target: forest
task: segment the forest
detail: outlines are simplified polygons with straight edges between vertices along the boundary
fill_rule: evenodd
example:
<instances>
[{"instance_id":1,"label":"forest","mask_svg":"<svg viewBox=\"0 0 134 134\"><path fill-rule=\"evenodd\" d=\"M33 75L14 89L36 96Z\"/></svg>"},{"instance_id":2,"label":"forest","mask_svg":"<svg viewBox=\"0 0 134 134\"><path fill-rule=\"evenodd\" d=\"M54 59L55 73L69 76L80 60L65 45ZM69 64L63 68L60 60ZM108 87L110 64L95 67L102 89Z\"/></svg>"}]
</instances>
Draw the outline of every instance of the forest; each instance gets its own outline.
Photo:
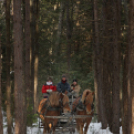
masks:
<instances>
[{"instance_id":1,"label":"forest","mask_svg":"<svg viewBox=\"0 0 134 134\"><path fill-rule=\"evenodd\" d=\"M73 79L77 79L81 87L81 93L87 88L95 92L95 111L98 115L96 120L102 124L102 129L106 129L108 125L110 130L114 134L119 134L119 129L122 125L122 134L134 134L134 9L134 0L0 0L0 83L0 134L4 134L3 129L3 116L6 116L7 120L7 134L13 134L13 125L15 122L14 134L26 134L27 126L32 126L34 122L36 122L38 117L37 113L38 105L43 96L41 90L43 84L45 83L48 76L52 77L55 85L61 81L62 73L67 75L69 84L71 84Z\"/></svg>"}]
</instances>

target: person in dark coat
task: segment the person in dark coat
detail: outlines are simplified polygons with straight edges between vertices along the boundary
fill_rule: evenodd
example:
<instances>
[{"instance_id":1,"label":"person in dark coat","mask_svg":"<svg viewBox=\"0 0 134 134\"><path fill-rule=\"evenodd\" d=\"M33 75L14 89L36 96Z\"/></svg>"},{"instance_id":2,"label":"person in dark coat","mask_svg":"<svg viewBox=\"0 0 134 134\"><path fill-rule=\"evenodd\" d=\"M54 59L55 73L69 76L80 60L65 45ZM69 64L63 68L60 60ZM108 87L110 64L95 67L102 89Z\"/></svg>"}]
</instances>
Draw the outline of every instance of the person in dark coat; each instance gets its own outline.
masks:
<instances>
[{"instance_id":1,"label":"person in dark coat","mask_svg":"<svg viewBox=\"0 0 134 134\"><path fill-rule=\"evenodd\" d=\"M67 79L65 75L62 75L61 82L60 81L57 85L57 91L60 92L67 94L69 91L70 93L70 88L71 90L69 83L68 84Z\"/></svg>"}]
</instances>

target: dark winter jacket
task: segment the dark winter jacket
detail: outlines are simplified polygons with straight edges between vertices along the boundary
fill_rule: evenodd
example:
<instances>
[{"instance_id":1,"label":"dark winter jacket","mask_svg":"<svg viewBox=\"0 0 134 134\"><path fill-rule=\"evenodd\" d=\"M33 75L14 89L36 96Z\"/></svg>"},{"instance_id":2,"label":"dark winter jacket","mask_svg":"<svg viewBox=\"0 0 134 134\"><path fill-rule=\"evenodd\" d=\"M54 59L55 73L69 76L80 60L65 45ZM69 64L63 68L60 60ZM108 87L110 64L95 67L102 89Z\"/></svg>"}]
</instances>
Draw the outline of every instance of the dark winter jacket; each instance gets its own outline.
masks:
<instances>
[{"instance_id":1,"label":"dark winter jacket","mask_svg":"<svg viewBox=\"0 0 134 134\"><path fill-rule=\"evenodd\" d=\"M64 93L66 91L68 91L69 93L70 89L70 85L66 82L63 83L62 81L58 83L57 86L57 91Z\"/></svg>"}]
</instances>

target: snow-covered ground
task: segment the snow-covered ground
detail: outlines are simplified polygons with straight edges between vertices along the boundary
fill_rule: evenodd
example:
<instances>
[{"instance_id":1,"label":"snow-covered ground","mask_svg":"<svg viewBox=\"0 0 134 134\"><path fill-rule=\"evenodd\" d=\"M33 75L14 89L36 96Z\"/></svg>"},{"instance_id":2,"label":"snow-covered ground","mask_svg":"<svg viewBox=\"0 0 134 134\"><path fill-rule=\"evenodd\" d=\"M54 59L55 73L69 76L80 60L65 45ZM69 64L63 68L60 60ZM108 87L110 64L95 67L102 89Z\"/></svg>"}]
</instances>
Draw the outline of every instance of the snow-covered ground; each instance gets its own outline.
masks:
<instances>
[{"instance_id":1,"label":"snow-covered ground","mask_svg":"<svg viewBox=\"0 0 134 134\"><path fill-rule=\"evenodd\" d=\"M88 133L86 134L112 134L109 130L109 128L108 128L104 130L101 129L101 123L91 123L89 126ZM30 129L29 127L27 134L42 134L43 130L43 129L38 130L40 129L38 128L32 128ZM122 128L120 128L120 134L122 134ZM75 133L76 134L78 134L77 129ZM63 133L66 134L71 134L69 133ZM62 134L60 133L59 133L57 134Z\"/></svg>"},{"instance_id":2,"label":"snow-covered ground","mask_svg":"<svg viewBox=\"0 0 134 134\"><path fill-rule=\"evenodd\" d=\"M88 133L86 134L112 134L109 130L109 128L108 128L104 130L101 129L101 123L92 122L89 126ZM27 127L27 134L43 134L43 128L39 128L39 122L36 123L35 124L34 122L33 127ZM3 116L3 122L4 130L4 134L7 134L7 127L6 118L7 117ZM120 134L122 134L122 126L120 129ZM75 133L76 134L78 134L77 129ZM70 134L68 131L67 133L63 133L66 134ZM58 133L55 134L62 134L58 132Z\"/></svg>"},{"instance_id":3,"label":"snow-covered ground","mask_svg":"<svg viewBox=\"0 0 134 134\"><path fill-rule=\"evenodd\" d=\"M109 128L108 128L104 130L101 129L101 123L91 123L89 126L88 133L86 134L112 134L109 130ZM42 134L43 132L43 128L39 128L38 125L38 123L34 124L34 127L28 127L27 130L27 134ZM7 127L4 127L4 134L7 134ZM120 128L120 134L122 134L122 128ZM75 134L78 134L76 130ZM70 133L65 133L68 134ZM5 122L4 124L6 124Z\"/></svg>"}]
</instances>

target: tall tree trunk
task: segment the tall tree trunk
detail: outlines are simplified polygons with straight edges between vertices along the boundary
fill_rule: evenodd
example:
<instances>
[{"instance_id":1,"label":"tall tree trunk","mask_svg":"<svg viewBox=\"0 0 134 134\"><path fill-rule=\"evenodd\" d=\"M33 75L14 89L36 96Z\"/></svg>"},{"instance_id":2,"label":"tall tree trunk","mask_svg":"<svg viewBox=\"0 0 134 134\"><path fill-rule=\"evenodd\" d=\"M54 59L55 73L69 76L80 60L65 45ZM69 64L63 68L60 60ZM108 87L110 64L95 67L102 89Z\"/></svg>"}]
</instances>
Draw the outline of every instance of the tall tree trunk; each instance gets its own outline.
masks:
<instances>
[{"instance_id":1,"label":"tall tree trunk","mask_svg":"<svg viewBox=\"0 0 134 134\"><path fill-rule=\"evenodd\" d=\"M106 118L104 112L104 107L103 102L104 104L103 89L103 62L102 58L103 54L102 47L100 43L99 31L98 18L98 9L97 0L94 0L94 4L93 2L94 8L94 18L95 22L94 25L95 29L93 30L95 30L94 47L94 79L95 91L96 107L98 112L97 112L99 115L99 121L103 122L102 123L102 129L106 128L107 126ZM100 100L102 101L99 101Z\"/></svg>"},{"instance_id":2,"label":"tall tree trunk","mask_svg":"<svg viewBox=\"0 0 134 134\"><path fill-rule=\"evenodd\" d=\"M72 24L73 26L72 21L72 17L70 16L73 16L73 12L71 12L71 1L70 0L66 2L66 18L67 32L67 60L68 72L67 76L68 74L68 79L69 77L70 70L71 64L71 44L72 30L73 27Z\"/></svg>"},{"instance_id":3,"label":"tall tree trunk","mask_svg":"<svg viewBox=\"0 0 134 134\"><path fill-rule=\"evenodd\" d=\"M38 22L39 16L39 1L38 0L34 0L35 8L35 37L34 35L35 39L35 52L34 67L34 111L36 111L38 106L38 98L37 100L38 90L37 92L38 88L38 70L39 58L38 54L39 48L38 38L39 34Z\"/></svg>"},{"instance_id":4,"label":"tall tree trunk","mask_svg":"<svg viewBox=\"0 0 134 134\"><path fill-rule=\"evenodd\" d=\"M59 16L58 29L57 34L57 38L55 46L55 50L54 55L58 57L56 58L58 58L60 54L60 48L61 38L63 26L63 21L65 9L65 2L63 1L61 1L60 10L61 10ZM57 59L57 60L58 60L59 59Z\"/></svg>"},{"instance_id":5,"label":"tall tree trunk","mask_svg":"<svg viewBox=\"0 0 134 134\"><path fill-rule=\"evenodd\" d=\"M6 92L7 97L7 101L6 105L7 104L6 106L7 118L8 134L12 134L12 127L11 129L12 125L12 121L11 108L11 93L10 78L10 62L11 56L9 55L11 55L10 40L10 6L11 0L6 0L6 83L7 81L6 86L6 90L7 94Z\"/></svg>"},{"instance_id":6,"label":"tall tree trunk","mask_svg":"<svg viewBox=\"0 0 134 134\"><path fill-rule=\"evenodd\" d=\"M24 102L25 108L28 110L25 110L24 115L24 129L26 133L27 129L26 125L27 121L27 115L32 114L31 111L29 111L30 108L33 103L32 102L32 95L31 91L32 93L30 86L31 86L30 83L31 82L30 79L31 78L30 75L30 0L24 0L23 2L24 10L25 26L25 31L24 29L25 33L25 50L24 48L25 52L24 65L25 65L24 68L24 84L25 82L24 86L25 90L24 94L25 98L24 97Z\"/></svg>"},{"instance_id":7,"label":"tall tree trunk","mask_svg":"<svg viewBox=\"0 0 134 134\"><path fill-rule=\"evenodd\" d=\"M116 0L118 1L113 1L114 7L114 32L113 37L114 35L113 51L113 89L112 96L113 104L112 102L113 107L112 105L113 111L112 109L113 115L112 128L112 132L115 134L119 134L119 130L120 124L119 120L120 116L120 81L121 83L120 74L120 58L121 60L120 53L120 42L121 28L120 26L121 10L120 11L121 4L120 0Z\"/></svg>"},{"instance_id":8,"label":"tall tree trunk","mask_svg":"<svg viewBox=\"0 0 134 134\"><path fill-rule=\"evenodd\" d=\"M134 134L134 9L133 11L134 7L134 1L132 0L129 1L130 8L129 15L130 13L129 18L130 16L129 20L130 32L130 45L131 43L130 52L130 66L131 64L130 68L131 72L130 73L130 79L131 87L130 85L131 91L131 103L132 107L131 112L132 117L131 115L132 123L131 130L131 134Z\"/></svg>"},{"instance_id":9,"label":"tall tree trunk","mask_svg":"<svg viewBox=\"0 0 134 134\"><path fill-rule=\"evenodd\" d=\"M111 102L112 98L112 76L113 78L112 74L113 66L112 62L113 52L113 46L112 48L113 42L113 25L112 18L113 20L112 5L112 0L105 0L103 5L104 15L104 34L103 41L104 39L103 44L104 48L103 61L103 86L104 100L105 100L104 102L105 112L107 120L108 125L109 123L110 129L112 126L111 127L112 120L112 100Z\"/></svg>"},{"instance_id":10,"label":"tall tree trunk","mask_svg":"<svg viewBox=\"0 0 134 134\"><path fill-rule=\"evenodd\" d=\"M34 102L34 68L35 54L35 29L36 25L35 16L36 12L35 11L35 0L31 0L31 41L30 54L31 60L30 58L31 68L31 83L30 81L31 85L31 90L33 94L33 104Z\"/></svg>"},{"instance_id":11,"label":"tall tree trunk","mask_svg":"<svg viewBox=\"0 0 134 134\"><path fill-rule=\"evenodd\" d=\"M123 77L123 99L122 97L123 103L123 115L122 120L123 118L122 122L123 130L123 134L127 134L129 133L131 134L131 99L130 95L131 97L130 81L130 44L131 46L130 41L131 37L130 36L130 25L127 29L127 40L125 56L124 61ZM125 11L126 20L127 26L130 18L129 16L128 18L128 13L127 8L127 0L125 0L125 4L126 4L125 6L124 4L125 8L126 13Z\"/></svg>"},{"instance_id":12,"label":"tall tree trunk","mask_svg":"<svg viewBox=\"0 0 134 134\"><path fill-rule=\"evenodd\" d=\"M122 98L123 102L123 119L122 123L123 121L122 127L123 125L123 134L127 134L129 133L131 134L131 99L130 95L131 97L130 82L130 44L128 41L128 44L126 46L126 55L124 61L124 68L123 72L124 70L123 77L123 100Z\"/></svg>"},{"instance_id":13,"label":"tall tree trunk","mask_svg":"<svg viewBox=\"0 0 134 134\"><path fill-rule=\"evenodd\" d=\"M28 101L27 105L28 103L28 106L30 102L32 105L31 99L32 101L32 92L30 86L30 48L31 44L30 37L30 0L25 0L25 85L26 93Z\"/></svg>"},{"instance_id":14,"label":"tall tree trunk","mask_svg":"<svg viewBox=\"0 0 134 134\"><path fill-rule=\"evenodd\" d=\"M2 98L1 85L1 72L2 74L1 67L1 57L0 60L0 134L3 134L3 122L2 109ZM0 58L1 56L1 32L0 34Z\"/></svg>"},{"instance_id":15,"label":"tall tree trunk","mask_svg":"<svg viewBox=\"0 0 134 134\"><path fill-rule=\"evenodd\" d=\"M14 23L14 72L15 70L14 77L14 83L15 99L15 134L25 134L25 130L23 129L24 125L24 119L23 121L24 113L24 108L23 101L24 97L23 78L23 74L22 67L23 69L22 62L23 64L22 52L23 48L22 50L23 43L22 42L22 26L21 21L22 23L21 14L21 0L14 0L14 17L13 15Z\"/></svg>"},{"instance_id":16,"label":"tall tree trunk","mask_svg":"<svg viewBox=\"0 0 134 134\"><path fill-rule=\"evenodd\" d=\"M35 6L33 0L30 0L31 6L31 39L30 54L30 65L31 63L30 69L31 67L30 71L31 70L30 72L31 76L30 80L32 80L30 82L31 86L30 84L31 88L33 98L34 96L34 67L35 53L34 54L35 46ZM34 104L34 101L33 102Z\"/></svg>"}]
</instances>

